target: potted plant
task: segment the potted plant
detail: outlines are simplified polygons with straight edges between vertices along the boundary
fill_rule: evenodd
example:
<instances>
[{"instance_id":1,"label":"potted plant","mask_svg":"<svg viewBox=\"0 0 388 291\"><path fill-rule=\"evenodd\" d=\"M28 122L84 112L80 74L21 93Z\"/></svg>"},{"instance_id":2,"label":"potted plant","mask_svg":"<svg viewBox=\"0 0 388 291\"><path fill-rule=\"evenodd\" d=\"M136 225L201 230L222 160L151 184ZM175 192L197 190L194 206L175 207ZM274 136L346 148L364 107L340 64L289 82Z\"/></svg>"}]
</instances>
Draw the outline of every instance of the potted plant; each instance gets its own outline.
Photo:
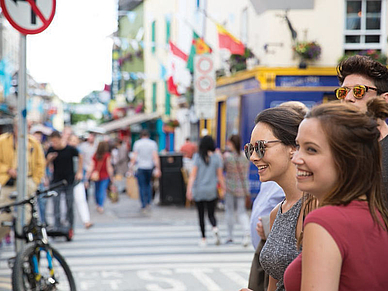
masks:
<instances>
[{"instance_id":1,"label":"potted plant","mask_svg":"<svg viewBox=\"0 0 388 291\"><path fill-rule=\"evenodd\" d=\"M244 55L242 55L232 54L229 59L228 62L230 66L230 71L233 73L235 73L239 71L246 70L247 68L247 60L250 58L256 57L255 56L252 51L248 48L245 48L245 50Z\"/></svg>"},{"instance_id":2,"label":"potted plant","mask_svg":"<svg viewBox=\"0 0 388 291\"><path fill-rule=\"evenodd\" d=\"M301 42L296 42L294 46L293 45L293 49L300 59L300 62L299 67L302 68L306 68L307 66L307 62L305 61L313 61L318 60L321 54L321 48L319 44L317 42L313 41L309 42L307 41L303 41Z\"/></svg>"},{"instance_id":3,"label":"potted plant","mask_svg":"<svg viewBox=\"0 0 388 291\"><path fill-rule=\"evenodd\" d=\"M173 130L180 125L178 120L174 119L170 119L166 121L163 126L163 131L167 133L171 133L175 131Z\"/></svg>"}]
</instances>

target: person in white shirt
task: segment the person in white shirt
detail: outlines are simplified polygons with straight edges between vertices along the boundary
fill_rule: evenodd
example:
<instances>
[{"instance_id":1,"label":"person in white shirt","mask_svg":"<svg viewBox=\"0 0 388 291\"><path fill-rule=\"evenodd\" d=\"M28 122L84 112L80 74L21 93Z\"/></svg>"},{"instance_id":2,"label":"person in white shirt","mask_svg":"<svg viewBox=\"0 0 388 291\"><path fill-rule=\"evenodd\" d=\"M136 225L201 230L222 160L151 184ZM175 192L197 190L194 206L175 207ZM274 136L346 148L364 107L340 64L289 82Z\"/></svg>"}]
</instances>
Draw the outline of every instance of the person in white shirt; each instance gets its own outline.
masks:
<instances>
[{"instance_id":1,"label":"person in white shirt","mask_svg":"<svg viewBox=\"0 0 388 291\"><path fill-rule=\"evenodd\" d=\"M141 206L142 210L148 208L151 203L152 195L152 189L151 180L153 173L156 178L160 177L161 173L160 168L160 162L158 154L158 147L155 141L150 139L148 131L144 130L140 133L141 138L134 143L132 156L131 161L129 167L129 171L133 172L134 165L137 164L137 177L139 185Z\"/></svg>"}]
</instances>

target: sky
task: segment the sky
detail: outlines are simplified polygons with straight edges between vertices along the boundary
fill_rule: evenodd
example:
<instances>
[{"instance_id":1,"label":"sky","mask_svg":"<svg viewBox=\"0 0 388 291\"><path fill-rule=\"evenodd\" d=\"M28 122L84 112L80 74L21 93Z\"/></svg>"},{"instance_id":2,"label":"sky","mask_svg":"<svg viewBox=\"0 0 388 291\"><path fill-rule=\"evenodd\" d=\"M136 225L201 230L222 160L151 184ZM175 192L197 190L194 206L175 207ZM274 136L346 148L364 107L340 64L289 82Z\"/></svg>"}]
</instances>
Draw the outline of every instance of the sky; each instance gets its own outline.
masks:
<instances>
[{"instance_id":1,"label":"sky","mask_svg":"<svg viewBox=\"0 0 388 291\"><path fill-rule=\"evenodd\" d=\"M49 27L40 34L27 36L27 71L36 81L41 83L45 82L51 85L55 94L65 102L80 102L83 97L95 90L102 90L105 84L111 84L111 53L113 41L111 35L117 28L117 0L56 0L56 12L53 20Z\"/></svg>"}]
</instances>

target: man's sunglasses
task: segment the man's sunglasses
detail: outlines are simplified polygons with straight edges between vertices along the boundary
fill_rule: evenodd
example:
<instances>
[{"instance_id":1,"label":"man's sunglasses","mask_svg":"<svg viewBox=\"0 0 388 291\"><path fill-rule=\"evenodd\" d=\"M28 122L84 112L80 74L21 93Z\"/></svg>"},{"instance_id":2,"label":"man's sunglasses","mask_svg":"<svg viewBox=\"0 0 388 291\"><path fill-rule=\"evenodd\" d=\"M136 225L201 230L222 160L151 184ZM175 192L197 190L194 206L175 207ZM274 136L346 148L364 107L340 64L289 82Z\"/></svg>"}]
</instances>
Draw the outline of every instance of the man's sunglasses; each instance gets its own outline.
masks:
<instances>
[{"instance_id":1,"label":"man's sunglasses","mask_svg":"<svg viewBox=\"0 0 388 291\"><path fill-rule=\"evenodd\" d=\"M279 140L266 141L264 140L259 140L254 143L254 145L250 144L252 143L248 143L244 146L244 150L246 158L249 160L253 153L253 151L256 151L257 154L260 159L264 157L265 152L266 144L271 143L282 142Z\"/></svg>"},{"instance_id":2,"label":"man's sunglasses","mask_svg":"<svg viewBox=\"0 0 388 291\"><path fill-rule=\"evenodd\" d=\"M353 92L353 96L357 99L362 99L365 95L368 90L372 90L377 91L379 90L376 88L363 85L357 85L352 88L346 87L341 87L336 89L335 92L337 98L340 99L340 100L345 98L350 90L354 91Z\"/></svg>"}]
</instances>

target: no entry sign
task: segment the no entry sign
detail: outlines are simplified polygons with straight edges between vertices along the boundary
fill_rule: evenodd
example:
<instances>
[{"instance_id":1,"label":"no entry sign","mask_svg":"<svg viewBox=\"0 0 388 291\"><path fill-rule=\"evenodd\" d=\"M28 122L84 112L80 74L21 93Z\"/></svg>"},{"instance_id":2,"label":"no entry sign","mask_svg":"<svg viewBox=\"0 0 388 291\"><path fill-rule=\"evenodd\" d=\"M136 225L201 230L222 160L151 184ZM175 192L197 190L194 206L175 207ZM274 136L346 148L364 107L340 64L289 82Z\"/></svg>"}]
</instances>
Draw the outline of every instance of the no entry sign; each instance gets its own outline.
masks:
<instances>
[{"instance_id":1,"label":"no entry sign","mask_svg":"<svg viewBox=\"0 0 388 291\"><path fill-rule=\"evenodd\" d=\"M208 54L203 54L201 55L196 55L194 58L194 106L196 114L199 119L211 119L215 117L215 90L216 84L214 62L212 55Z\"/></svg>"},{"instance_id":2,"label":"no entry sign","mask_svg":"<svg viewBox=\"0 0 388 291\"><path fill-rule=\"evenodd\" d=\"M0 4L4 15L13 27L23 34L35 34L39 33L43 31L49 26L53 19L55 12L56 0L0 0Z\"/></svg>"}]
</instances>

